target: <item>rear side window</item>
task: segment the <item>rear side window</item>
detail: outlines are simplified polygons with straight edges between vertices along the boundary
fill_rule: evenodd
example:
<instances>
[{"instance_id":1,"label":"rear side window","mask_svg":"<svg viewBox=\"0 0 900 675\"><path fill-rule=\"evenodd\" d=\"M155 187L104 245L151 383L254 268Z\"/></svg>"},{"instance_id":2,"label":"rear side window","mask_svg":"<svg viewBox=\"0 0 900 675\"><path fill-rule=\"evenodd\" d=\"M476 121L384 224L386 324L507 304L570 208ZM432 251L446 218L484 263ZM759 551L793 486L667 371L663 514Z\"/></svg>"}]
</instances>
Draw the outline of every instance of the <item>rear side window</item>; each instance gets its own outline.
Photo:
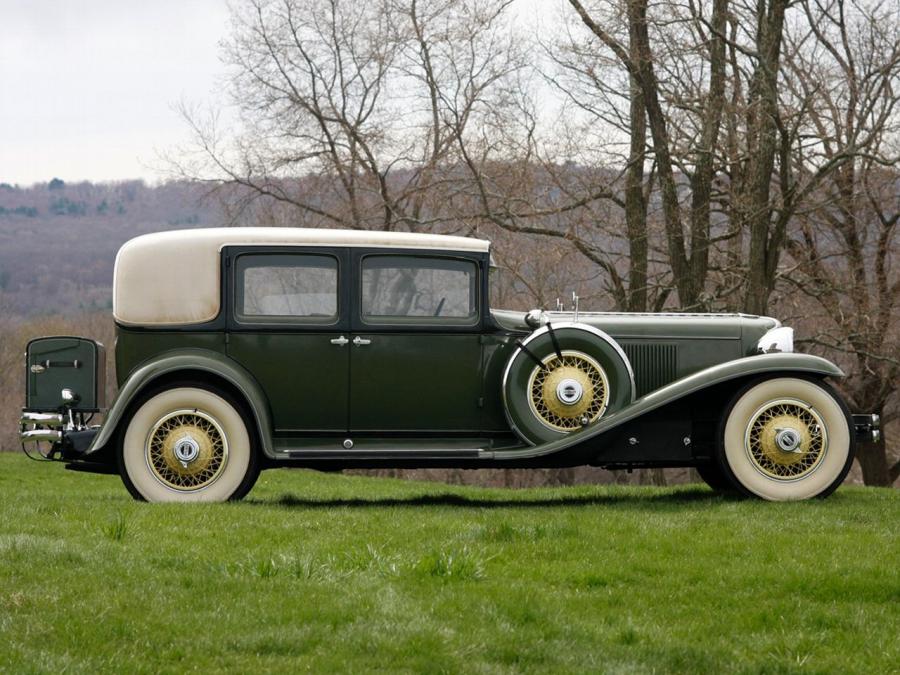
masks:
<instances>
[{"instance_id":1,"label":"rear side window","mask_svg":"<svg viewBox=\"0 0 900 675\"><path fill-rule=\"evenodd\" d=\"M338 262L333 256L308 254L251 254L239 256L236 261L235 276L235 316L241 322L297 322L329 324L338 320Z\"/></svg>"},{"instance_id":2,"label":"rear side window","mask_svg":"<svg viewBox=\"0 0 900 675\"><path fill-rule=\"evenodd\" d=\"M361 274L361 317L368 324L433 324L471 325L477 322L477 265L472 261L437 257L390 255L370 255L363 258Z\"/></svg>"}]
</instances>

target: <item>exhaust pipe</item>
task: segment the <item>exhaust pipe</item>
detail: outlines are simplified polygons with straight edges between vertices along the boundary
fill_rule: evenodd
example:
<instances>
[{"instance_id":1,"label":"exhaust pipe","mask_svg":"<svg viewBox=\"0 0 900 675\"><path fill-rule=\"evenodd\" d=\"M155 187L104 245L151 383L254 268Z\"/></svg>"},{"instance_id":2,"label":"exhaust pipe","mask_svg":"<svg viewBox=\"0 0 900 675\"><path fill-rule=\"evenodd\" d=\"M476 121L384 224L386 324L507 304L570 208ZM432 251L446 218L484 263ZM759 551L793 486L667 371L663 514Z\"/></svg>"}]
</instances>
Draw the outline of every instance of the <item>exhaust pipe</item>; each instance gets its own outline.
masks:
<instances>
[{"instance_id":1,"label":"exhaust pipe","mask_svg":"<svg viewBox=\"0 0 900 675\"><path fill-rule=\"evenodd\" d=\"M65 424L62 414L28 412L24 412L20 419L20 424L25 425L32 424L50 427L60 427Z\"/></svg>"},{"instance_id":2,"label":"exhaust pipe","mask_svg":"<svg viewBox=\"0 0 900 675\"><path fill-rule=\"evenodd\" d=\"M51 442L59 442L62 438L62 432L48 429L40 429L38 430L23 431L19 434L21 442L40 442L44 441Z\"/></svg>"}]
</instances>

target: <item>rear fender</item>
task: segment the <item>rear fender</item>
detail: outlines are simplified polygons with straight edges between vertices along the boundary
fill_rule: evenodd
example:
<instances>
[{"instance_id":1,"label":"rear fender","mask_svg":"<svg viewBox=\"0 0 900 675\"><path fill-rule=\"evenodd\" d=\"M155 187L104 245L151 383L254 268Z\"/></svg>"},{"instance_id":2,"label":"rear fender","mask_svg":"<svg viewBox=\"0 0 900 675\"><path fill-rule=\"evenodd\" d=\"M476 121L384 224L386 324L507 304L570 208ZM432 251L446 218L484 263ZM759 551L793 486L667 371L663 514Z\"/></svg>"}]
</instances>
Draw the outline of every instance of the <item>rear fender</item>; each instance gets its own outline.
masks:
<instances>
[{"instance_id":1,"label":"rear fender","mask_svg":"<svg viewBox=\"0 0 900 675\"><path fill-rule=\"evenodd\" d=\"M716 365L671 383L636 400L630 405L598 420L583 430L560 439L533 447L509 451L496 451L488 455L494 459L527 459L549 455L570 449L592 440L611 430L644 414L692 394L721 383L749 376L775 374L789 375L793 373L823 377L844 377L843 371L828 360L812 355L793 353L772 353L751 356Z\"/></svg>"},{"instance_id":2,"label":"rear fender","mask_svg":"<svg viewBox=\"0 0 900 675\"><path fill-rule=\"evenodd\" d=\"M170 376L182 372L200 372L225 381L237 390L244 400L252 415L260 445L265 455L271 458L275 456L271 435L271 417L266 399L260 386L248 372L232 360L219 354L203 350L182 350L178 352L170 352L141 366L130 375L121 389L99 432L84 456L90 455L101 450L112 440L122 424L126 423L130 407L148 388L165 376Z\"/></svg>"}]
</instances>

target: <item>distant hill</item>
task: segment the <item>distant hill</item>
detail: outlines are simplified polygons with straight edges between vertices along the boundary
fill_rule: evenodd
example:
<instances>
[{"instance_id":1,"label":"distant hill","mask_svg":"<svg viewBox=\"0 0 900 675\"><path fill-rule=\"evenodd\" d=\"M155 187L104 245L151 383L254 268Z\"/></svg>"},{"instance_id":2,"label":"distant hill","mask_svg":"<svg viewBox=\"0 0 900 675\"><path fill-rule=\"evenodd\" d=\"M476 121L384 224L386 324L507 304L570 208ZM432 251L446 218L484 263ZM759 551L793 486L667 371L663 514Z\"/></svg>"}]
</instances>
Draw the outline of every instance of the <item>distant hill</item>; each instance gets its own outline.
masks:
<instances>
[{"instance_id":1,"label":"distant hill","mask_svg":"<svg viewBox=\"0 0 900 675\"><path fill-rule=\"evenodd\" d=\"M175 181L152 187L139 180L110 183L68 183L56 178L27 188L0 182L0 317L8 318L60 315L70 318L82 313L110 309L114 260L119 247L128 240L143 233L175 229L237 225L265 225L315 227L334 227L334 222L275 200L258 199L258 194L233 186L214 192L210 185L198 182ZM610 309L612 296L593 263L579 254L567 239L508 233L487 223L474 223L464 217L429 226L429 231L479 236L493 240L495 260L513 273L492 279L492 293L499 306L511 308L552 307L558 297L569 297L577 289L584 308ZM325 177L309 176L286 182L284 192L300 191L307 201L319 202L338 214L342 211L341 195ZM588 231L596 249L625 256L627 249L624 238L615 234L621 215L612 210L603 222L608 226ZM549 230L570 227L571 222L550 218L533 222ZM376 226L383 210L374 201L367 209L373 215L372 226ZM401 183L411 178L399 170L392 179Z\"/></svg>"},{"instance_id":2,"label":"distant hill","mask_svg":"<svg viewBox=\"0 0 900 675\"><path fill-rule=\"evenodd\" d=\"M57 178L47 183L24 188L0 183L0 307L5 315L67 314L110 307L113 266L117 250L129 238L152 231L209 226L224 224L222 212L214 199L204 199L205 187L189 183L170 183L151 187L140 181L98 184L88 183L67 184Z\"/></svg>"}]
</instances>

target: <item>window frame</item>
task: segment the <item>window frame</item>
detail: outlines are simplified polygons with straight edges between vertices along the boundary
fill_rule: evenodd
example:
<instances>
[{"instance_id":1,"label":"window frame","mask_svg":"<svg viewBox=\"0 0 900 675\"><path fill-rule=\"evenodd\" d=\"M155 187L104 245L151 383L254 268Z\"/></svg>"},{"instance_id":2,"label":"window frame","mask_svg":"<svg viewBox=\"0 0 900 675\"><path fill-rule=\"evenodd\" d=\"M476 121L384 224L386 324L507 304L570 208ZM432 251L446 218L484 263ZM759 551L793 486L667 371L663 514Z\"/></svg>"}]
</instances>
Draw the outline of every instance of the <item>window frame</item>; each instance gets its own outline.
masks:
<instances>
[{"instance_id":1,"label":"window frame","mask_svg":"<svg viewBox=\"0 0 900 675\"><path fill-rule=\"evenodd\" d=\"M227 247L224 252L225 264L227 272L227 285L228 331L243 331L247 330L337 332L348 330L349 286L345 278L348 267L347 250L332 247L262 246ZM239 287L238 270L238 259L247 256L314 256L330 258L337 263L337 313L335 318L330 317L320 321L320 317L286 316L281 315L253 317L241 316L238 312L238 302L242 292Z\"/></svg>"},{"instance_id":2,"label":"window frame","mask_svg":"<svg viewBox=\"0 0 900 675\"><path fill-rule=\"evenodd\" d=\"M480 332L483 324L483 316L486 309L484 299L484 287L483 256L472 256L430 249L386 249L362 249L354 252L352 266L356 279L354 286L355 297L352 326L354 332ZM366 258L373 257L391 257L422 258L463 262L474 266L474 277L471 288L474 304L473 316L461 322L458 318L417 316L405 317L399 321L367 321L363 313L363 265Z\"/></svg>"}]
</instances>

